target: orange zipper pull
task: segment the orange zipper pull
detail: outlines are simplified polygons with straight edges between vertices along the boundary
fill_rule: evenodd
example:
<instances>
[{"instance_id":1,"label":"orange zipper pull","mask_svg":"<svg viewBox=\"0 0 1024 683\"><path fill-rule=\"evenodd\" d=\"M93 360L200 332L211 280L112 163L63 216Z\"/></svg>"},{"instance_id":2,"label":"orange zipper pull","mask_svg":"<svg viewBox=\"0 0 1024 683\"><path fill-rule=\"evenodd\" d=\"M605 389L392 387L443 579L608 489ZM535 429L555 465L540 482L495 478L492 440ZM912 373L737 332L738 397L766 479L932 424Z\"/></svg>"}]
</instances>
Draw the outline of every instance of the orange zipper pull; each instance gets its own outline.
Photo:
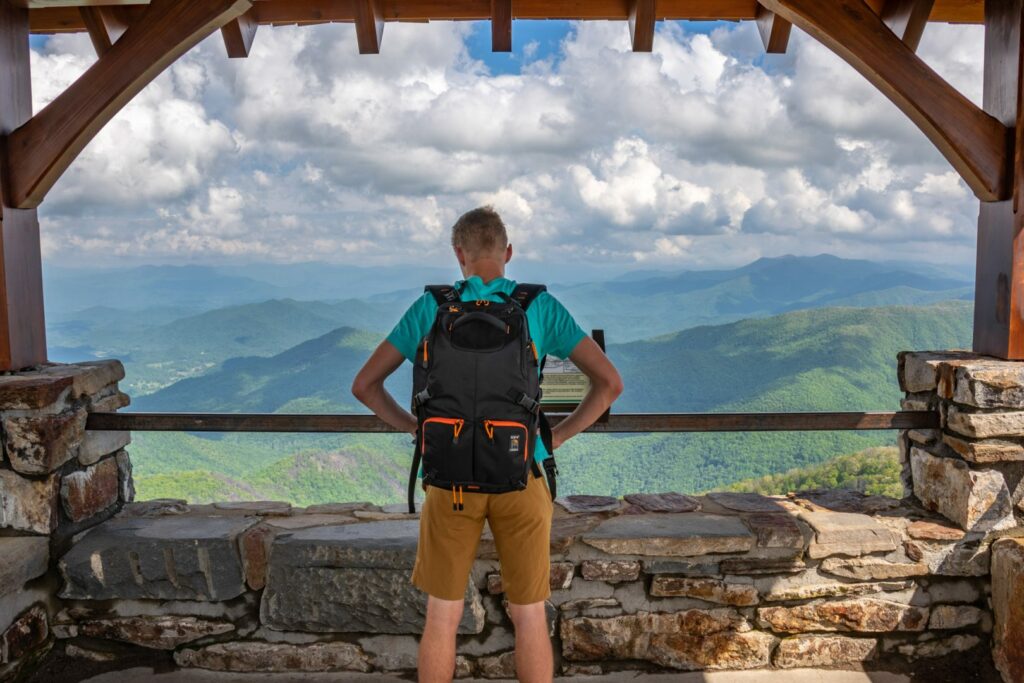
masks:
<instances>
[{"instance_id":1,"label":"orange zipper pull","mask_svg":"<svg viewBox=\"0 0 1024 683\"><path fill-rule=\"evenodd\" d=\"M456 494L455 486L456 485L452 484L453 509L453 510L457 511L458 509L457 505Z\"/></svg>"},{"instance_id":2,"label":"orange zipper pull","mask_svg":"<svg viewBox=\"0 0 1024 683\"><path fill-rule=\"evenodd\" d=\"M458 508L460 511L464 510L463 499L463 488L461 484L459 487L459 499Z\"/></svg>"},{"instance_id":3,"label":"orange zipper pull","mask_svg":"<svg viewBox=\"0 0 1024 683\"><path fill-rule=\"evenodd\" d=\"M489 420L485 420L484 423L485 431L489 439L493 440L494 436L493 429L493 423Z\"/></svg>"},{"instance_id":4,"label":"orange zipper pull","mask_svg":"<svg viewBox=\"0 0 1024 683\"><path fill-rule=\"evenodd\" d=\"M428 343L426 339L424 340L423 351L423 360L424 364L426 364L428 360Z\"/></svg>"}]
</instances>

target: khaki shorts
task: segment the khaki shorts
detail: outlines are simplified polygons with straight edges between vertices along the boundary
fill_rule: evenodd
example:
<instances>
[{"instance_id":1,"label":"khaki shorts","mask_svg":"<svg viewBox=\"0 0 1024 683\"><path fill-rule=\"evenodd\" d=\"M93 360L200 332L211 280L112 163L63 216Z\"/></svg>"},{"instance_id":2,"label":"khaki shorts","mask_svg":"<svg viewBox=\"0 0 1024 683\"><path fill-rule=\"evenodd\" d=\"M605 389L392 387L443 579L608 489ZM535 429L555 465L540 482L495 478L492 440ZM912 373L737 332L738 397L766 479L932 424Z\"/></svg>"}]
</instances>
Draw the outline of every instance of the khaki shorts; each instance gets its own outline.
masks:
<instances>
[{"instance_id":1,"label":"khaki shorts","mask_svg":"<svg viewBox=\"0 0 1024 683\"><path fill-rule=\"evenodd\" d=\"M553 507L545 478L530 475L526 489L501 494L463 493L464 510L453 510L451 490L432 486L426 487L426 496L421 515L417 555L412 575L412 583L431 596L448 600L463 600L483 527L486 519L494 537L500 563L502 584L509 603L529 604L545 600L550 596L550 532Z\"/></svg>"}]
</instances>

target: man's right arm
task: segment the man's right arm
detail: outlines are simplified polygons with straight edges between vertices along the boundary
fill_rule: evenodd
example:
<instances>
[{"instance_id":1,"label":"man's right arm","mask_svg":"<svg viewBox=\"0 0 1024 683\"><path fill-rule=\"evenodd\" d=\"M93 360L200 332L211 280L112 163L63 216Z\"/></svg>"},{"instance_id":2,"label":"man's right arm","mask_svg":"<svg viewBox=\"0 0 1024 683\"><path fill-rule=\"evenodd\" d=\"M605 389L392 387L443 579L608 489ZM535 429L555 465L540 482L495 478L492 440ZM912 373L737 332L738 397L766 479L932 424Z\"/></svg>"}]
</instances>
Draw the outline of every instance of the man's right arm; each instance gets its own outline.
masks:
<instances>
[{"instance_id":1,"label":"man's right arm","mask_svg":"<svg viewBox=\"0 0 1024 683\"><path fill-rule=\"evenodd\" d=\"M402 432L415 433L417 429L417 421L412 414L400 406L384 387L385 381L406 359L390 341L385 340L378 346L354 379L351 390L354 396L385 422Z\"/></svg>"}]
</instances>

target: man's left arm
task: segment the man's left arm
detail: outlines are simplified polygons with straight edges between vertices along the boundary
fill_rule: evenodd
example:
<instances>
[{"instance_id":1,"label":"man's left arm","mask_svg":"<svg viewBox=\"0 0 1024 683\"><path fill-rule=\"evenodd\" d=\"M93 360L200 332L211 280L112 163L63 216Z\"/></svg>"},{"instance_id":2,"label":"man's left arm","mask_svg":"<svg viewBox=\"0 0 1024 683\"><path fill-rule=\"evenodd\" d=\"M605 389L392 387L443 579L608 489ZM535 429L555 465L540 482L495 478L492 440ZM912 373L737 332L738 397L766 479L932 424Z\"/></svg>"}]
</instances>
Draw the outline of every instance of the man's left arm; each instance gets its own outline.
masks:
<instances>
[{"instance_id":1,"label":"man's left arm","mask_svg":"<svg viewBox=\"0 0 1024 683\"><path fill-rule=\"evenodd\" d=\"M417 421L411 413L401 407L384 386L385 381L406 359L391 341L384 340L375 350L357 374L351 388L352 394L382 420L402 432L415 433L417 429Z\"/></svg>"},{"instance_id":2,"label":"man's left arm","mask_svg":"<svg viewBox=\"0 0 1024 683\"><path fill-rule=\"evenodd\" d=\"M586 429L599 419L623 391L623 383L619 373L600 347L591 337L585 336L578 343L568 357L590 380L590 387L583 399L573 412L552 429L553 448L557 448L566 441Z\"/></svg>"}]
</instances>

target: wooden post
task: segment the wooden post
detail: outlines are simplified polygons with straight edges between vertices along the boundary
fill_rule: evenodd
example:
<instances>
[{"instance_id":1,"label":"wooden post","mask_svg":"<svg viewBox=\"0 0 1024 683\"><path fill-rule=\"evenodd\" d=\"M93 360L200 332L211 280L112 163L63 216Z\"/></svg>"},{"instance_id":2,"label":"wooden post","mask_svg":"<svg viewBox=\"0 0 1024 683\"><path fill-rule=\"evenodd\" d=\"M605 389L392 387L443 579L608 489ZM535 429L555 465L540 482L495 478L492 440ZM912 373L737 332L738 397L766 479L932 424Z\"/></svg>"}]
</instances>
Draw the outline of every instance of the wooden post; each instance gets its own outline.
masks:
<instances>
[{"instance_id":1,"label":"wooden post","mask_svg":"<svg viewBox=\"0 0 1024 683\"><path fill-rule=\"evenodd\" d=\"M978 227L973 345L974 351L1006 359L1024 359L1024 260L1021 228L1024 223L1024 209L1020 197L1024 175L1019 172L1023 136L1018 134L1007 157L1010 162L1006 171L1012 190L1012 198L1003 201L981 202ZM1020 110L1021 88L1021 26L1024 0L985 3L984 89L983 109L1008 127L1017 126Z\"/></svg>"},{"instance_id":2,"label":"wooden post","mask_svg":"<svg viewBox=\"0 0 1024 683\"><path fill-rule=\"evenodd\" d=\"M21 369L47 361L46 350L39 229L36 209L13 209L9 202L6 149L4 144L0 176L3 189L0 210L0 371ZM4 138L32 116L29 50L29 32L28 9L14 6L12 0L0 0L0 134Z\"/></svg>"}]
</instances>

